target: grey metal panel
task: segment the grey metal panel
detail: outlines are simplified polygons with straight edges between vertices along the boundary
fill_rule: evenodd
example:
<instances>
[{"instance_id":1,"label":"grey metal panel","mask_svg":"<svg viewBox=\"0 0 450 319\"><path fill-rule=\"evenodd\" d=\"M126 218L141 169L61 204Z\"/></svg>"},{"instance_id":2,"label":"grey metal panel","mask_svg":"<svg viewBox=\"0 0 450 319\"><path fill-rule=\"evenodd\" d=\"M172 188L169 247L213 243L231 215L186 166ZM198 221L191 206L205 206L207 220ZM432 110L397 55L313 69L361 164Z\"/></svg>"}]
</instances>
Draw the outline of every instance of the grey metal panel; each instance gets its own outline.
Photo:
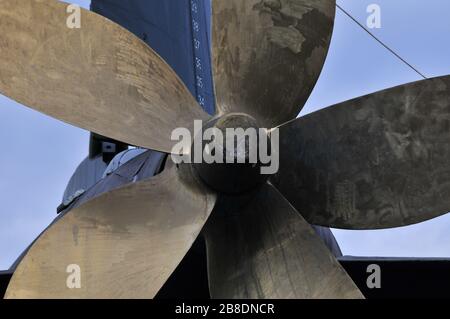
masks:
<instances>
[{"instance_id":1,"label":"grey metal panel","mask_svg":"<svg viewBox=\"0 0 450 319\"><path fill-rule=\"evenodd\" d=\"M111 190L142 179L153 176L159 172L166 156L165 154L153 151L146 151L146 152L132 159L120 167L114 172L97 182L93 187L88 190L68 207L61 215L70 210L83 204L91 199Z\"/></svg>"},{"instance_id":2,"label":"grey metal panel","mask_svg":"<svg viewBox=\"0 0 450 319\"><path fill-rule=\"evenodd\" d=\"M92 187L92 186L102 178L103 173L108 165L103 161L102 155L97 157L93 159L91 159L88 157L82 162L75 171L68 184L64 193L63 198L63 202L67 201L74 194L81 189L85 191Z\"/></svg>"},{"instance_id":3,"label":"grey metal panel","mask_svg":"<svg viewBox=\"0 0 450 319\"><path fill-rule=\"evenodd\" d=\"M102 178L103 178L115 171L121 166L123 165L134 158L140 155L146 151L145 149L130 149L125 151L124 151L116 155L108 165L106 169L103 174Z\"/></svg>"}]
</instances>

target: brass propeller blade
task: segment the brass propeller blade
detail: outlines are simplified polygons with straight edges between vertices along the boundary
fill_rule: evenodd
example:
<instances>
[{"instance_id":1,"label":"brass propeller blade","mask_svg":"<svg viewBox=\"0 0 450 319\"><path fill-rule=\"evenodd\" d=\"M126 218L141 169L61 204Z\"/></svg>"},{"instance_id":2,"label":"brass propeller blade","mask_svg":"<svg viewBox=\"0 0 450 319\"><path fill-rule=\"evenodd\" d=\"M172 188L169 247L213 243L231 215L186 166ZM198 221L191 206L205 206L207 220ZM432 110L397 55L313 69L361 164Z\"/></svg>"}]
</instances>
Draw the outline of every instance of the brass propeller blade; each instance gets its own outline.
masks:
<instances>
[{"instance_id":1,"label":"brass propeller blade","mask_svg":"<svg viewBox=\"0 0 450 319\"><path fill-rule=\"evenodd\" d=\"M272 185L266 183L254 198L234 206L233 201L225 200L221 203L220 199L204 230L207 246L209 282L211 297L216 298L284 298L362 298L363 296L345 271L316 234L312 228Z\"/></svg>"},{"instance_id":2,"label":"brass propeller blade","mask_svg":"<svg viewBox=\"0 0 450 319\"><path fill-rule=\"evenodd\" d=\"M205 189L192 175L190 167L177 168L173 166L157 177L123 187L100 196L69 212L44 232L31 248L16 270L6 293L6 298L153 298L190 248L202 228L214 206L216 195ZM70 265L78 265L81 289L69 289L65 282L72 279L67 271Z\"/></svg>"},{"instance_id":3,"label":"brass propeller blade","mask_svg":"<svg viewBox=\"0 0 450 319\"><path fill-rule=\"evenodd\" d=\"M447 213L450 209L450 76L407 84L342 103L295 120L280 127L280 172L271 180L293 205L310 223L337 228L358 229L376 229L403 226L427 220Z\"/></svg>"},{"instance_id":4,"label":"brass propeller blade","mask_svg":"<svg viewBox=\"0 0 450 319\"><path fill-rule=\"evenodd\" d=\"M171 135L173 129L179 127L192 129L195 118L205 120L209 117L200 107L173 70L151 49L142 41L118 25L92 12L82 9L80 19L81 27L72 29L68 27L67 20L71 21L71 16L67 11L68 4L52 0L0 0L0 93L36 110L58 119L82 128L129 144L171 153L172 146Z\"/></svg>"},{"instance_id":5,"label":"brass propeller blade","mask_svg":"<svg viewBox=\"0 0 450 319\"><path fill-rule=\"evenodd\" d=\"M220 113L239 112L247 113L257 119L262 127L272 128L296 117L306 102L319 76L326 57L334 24L335 8L335 0L278 0L274 1L262 0L213 0L213 70L217 107Z\"/></svg>"}]
</instances>

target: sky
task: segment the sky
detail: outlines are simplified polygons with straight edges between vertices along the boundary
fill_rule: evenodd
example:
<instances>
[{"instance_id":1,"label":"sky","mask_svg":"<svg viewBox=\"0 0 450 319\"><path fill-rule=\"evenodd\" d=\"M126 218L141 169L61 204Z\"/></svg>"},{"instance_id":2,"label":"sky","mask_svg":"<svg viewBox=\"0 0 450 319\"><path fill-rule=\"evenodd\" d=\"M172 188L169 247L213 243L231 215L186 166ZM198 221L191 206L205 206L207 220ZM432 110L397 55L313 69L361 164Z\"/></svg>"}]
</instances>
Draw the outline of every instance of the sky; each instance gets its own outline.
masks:
<instances>
[{"instance_id":1,"label":"sky","mask_svg":"<svg viewBox=\"0 0 450 319\"><path fill-rule=\"evenodd\" d=\"M8 268L18 256L56 216L56 207L60 204L65 187L78 164L86 157L88 150L89 133L45 116L22 106L0 95L0 138L2 146L0 153L0 270ZM335 25L330 51L320 78L301 115L356 97L394 86L422 79L418 75L370 37L346 16L337 10ZM450 10L450 0L338 0L339 4L363 24L368 16L366 9L371 4L378 4L381 9L381 28L370 30L415 67L428 77L450 74L450 43L447 39L450 32L448 17ZM450 213L443 216L417 225L387 230L363 231L333 230L344 254L358 256L439 257L450 257ZM70 1L88 8L90 0Z\"/></svg>"}]
</instances>

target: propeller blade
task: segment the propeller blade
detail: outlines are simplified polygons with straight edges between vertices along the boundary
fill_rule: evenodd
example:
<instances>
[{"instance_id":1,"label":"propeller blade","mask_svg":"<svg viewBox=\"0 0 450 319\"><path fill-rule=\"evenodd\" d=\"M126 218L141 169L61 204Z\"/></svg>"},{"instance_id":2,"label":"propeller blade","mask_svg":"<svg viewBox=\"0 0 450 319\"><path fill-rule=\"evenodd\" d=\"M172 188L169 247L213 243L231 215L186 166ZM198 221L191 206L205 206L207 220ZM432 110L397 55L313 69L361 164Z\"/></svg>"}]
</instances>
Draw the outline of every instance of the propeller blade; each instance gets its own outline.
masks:
<instances>
[{"instance_id":1,"label":"propeller blade","mask_svg":"<svg viewBox=\"0 0 450 319\"><path fill-rule=\"evenodd\" d=\"M280 172L271 180L293 205L310 223L337 228L354 229L377 229L403 226L420 222L445 214L450 210L450 77L446 76L407 84L342 103L295 120L280 127Z\"/></svg>"},{"instance_id":2,"label":"propeller blade","mask_svg":"<svg viewBox=\"0 0 450 319\"><path fill-rule=\"evenodd\" d=\"M274 298L363 298L356 286L311 227L302 217L282 196L272 185L266 183L251 201L244 201L233 207L233 201L225 200L217 205L205 228L205 236L207 245L208 269L211 296L218 299L227 298L247 299Z\"/></svg>"},{"instance_id":3,"label":"propeller blade","mask_svg":"<svg viewBox=\"0 0 450 319\"><path fill-rule=\"evenodd\" d=\"M217 107L220 113L241 112L247 113L257 119L262 127L271 128L294 118L298 115L308 98L319 76L326 57L334 24L335 8L335 0L297 0L283 1L251 0L213 0L213 70Z\"/></svg>"},{"instance_id":4,"label":"propeller blade","mask_svg":"<svg viewBox=\"0 0 450 319\"><path fill-rule=\"evenodd\" d=\"M190 248L202 228L214 206L216 195L205 189L192 175L190 167L184 166L179 168L172 166L159 176L106 193L69 212L49 228L33 245L16 270L6 293L6 298L153 298ZM70 271L78 271L80 282L80 289L69 289L68 281L73 284Z\"/></svg>"},{"instance_id":5,"label":"propeller blade","mask_svg":"<svg viewBox=\"0 0 450 319\"><path fill-rule=\"evenodd\" d=\"M172 69L151 49L142 41L118 25L92 12L81 9L80 28L69 28L72 15L67 12L68 4L52 0L0 0L0 28L2 32L0 36L0 92L22 104L53 117L79 127L129 144L171 153L172 146L171 135L173 128L181 127L193 130L194 119L207 120L208 116L199 106L188 90Z\"/></svg>"}]
</instances>

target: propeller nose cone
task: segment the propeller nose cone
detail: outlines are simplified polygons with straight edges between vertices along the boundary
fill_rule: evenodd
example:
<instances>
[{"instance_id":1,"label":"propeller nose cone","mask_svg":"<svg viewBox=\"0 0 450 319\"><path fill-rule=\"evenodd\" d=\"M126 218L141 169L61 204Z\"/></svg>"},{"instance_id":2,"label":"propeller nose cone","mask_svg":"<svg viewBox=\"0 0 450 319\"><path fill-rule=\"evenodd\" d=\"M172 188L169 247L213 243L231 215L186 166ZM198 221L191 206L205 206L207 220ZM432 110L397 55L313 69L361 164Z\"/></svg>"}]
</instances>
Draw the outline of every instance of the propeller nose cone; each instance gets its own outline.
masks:
<instances>
[{"instance_id":1,"label":"propeller nose cone","mask_svg":"<svg viewBox=\"0 0 450 319\"><path fill-rule=\"evenodd\" d=\"M193 161L193 165L200 178L209 186L217 191L228 194L237 194L249 191L267 180L268 176L261 173L261 152L270 152L270 142L269 137L265 129L261 129L255 119L248 115L240 113L232 113L212 120L204 126L202 133L202 161ZM195 153L195 146L192 148Z\"/></svg>"}]
</instances>

